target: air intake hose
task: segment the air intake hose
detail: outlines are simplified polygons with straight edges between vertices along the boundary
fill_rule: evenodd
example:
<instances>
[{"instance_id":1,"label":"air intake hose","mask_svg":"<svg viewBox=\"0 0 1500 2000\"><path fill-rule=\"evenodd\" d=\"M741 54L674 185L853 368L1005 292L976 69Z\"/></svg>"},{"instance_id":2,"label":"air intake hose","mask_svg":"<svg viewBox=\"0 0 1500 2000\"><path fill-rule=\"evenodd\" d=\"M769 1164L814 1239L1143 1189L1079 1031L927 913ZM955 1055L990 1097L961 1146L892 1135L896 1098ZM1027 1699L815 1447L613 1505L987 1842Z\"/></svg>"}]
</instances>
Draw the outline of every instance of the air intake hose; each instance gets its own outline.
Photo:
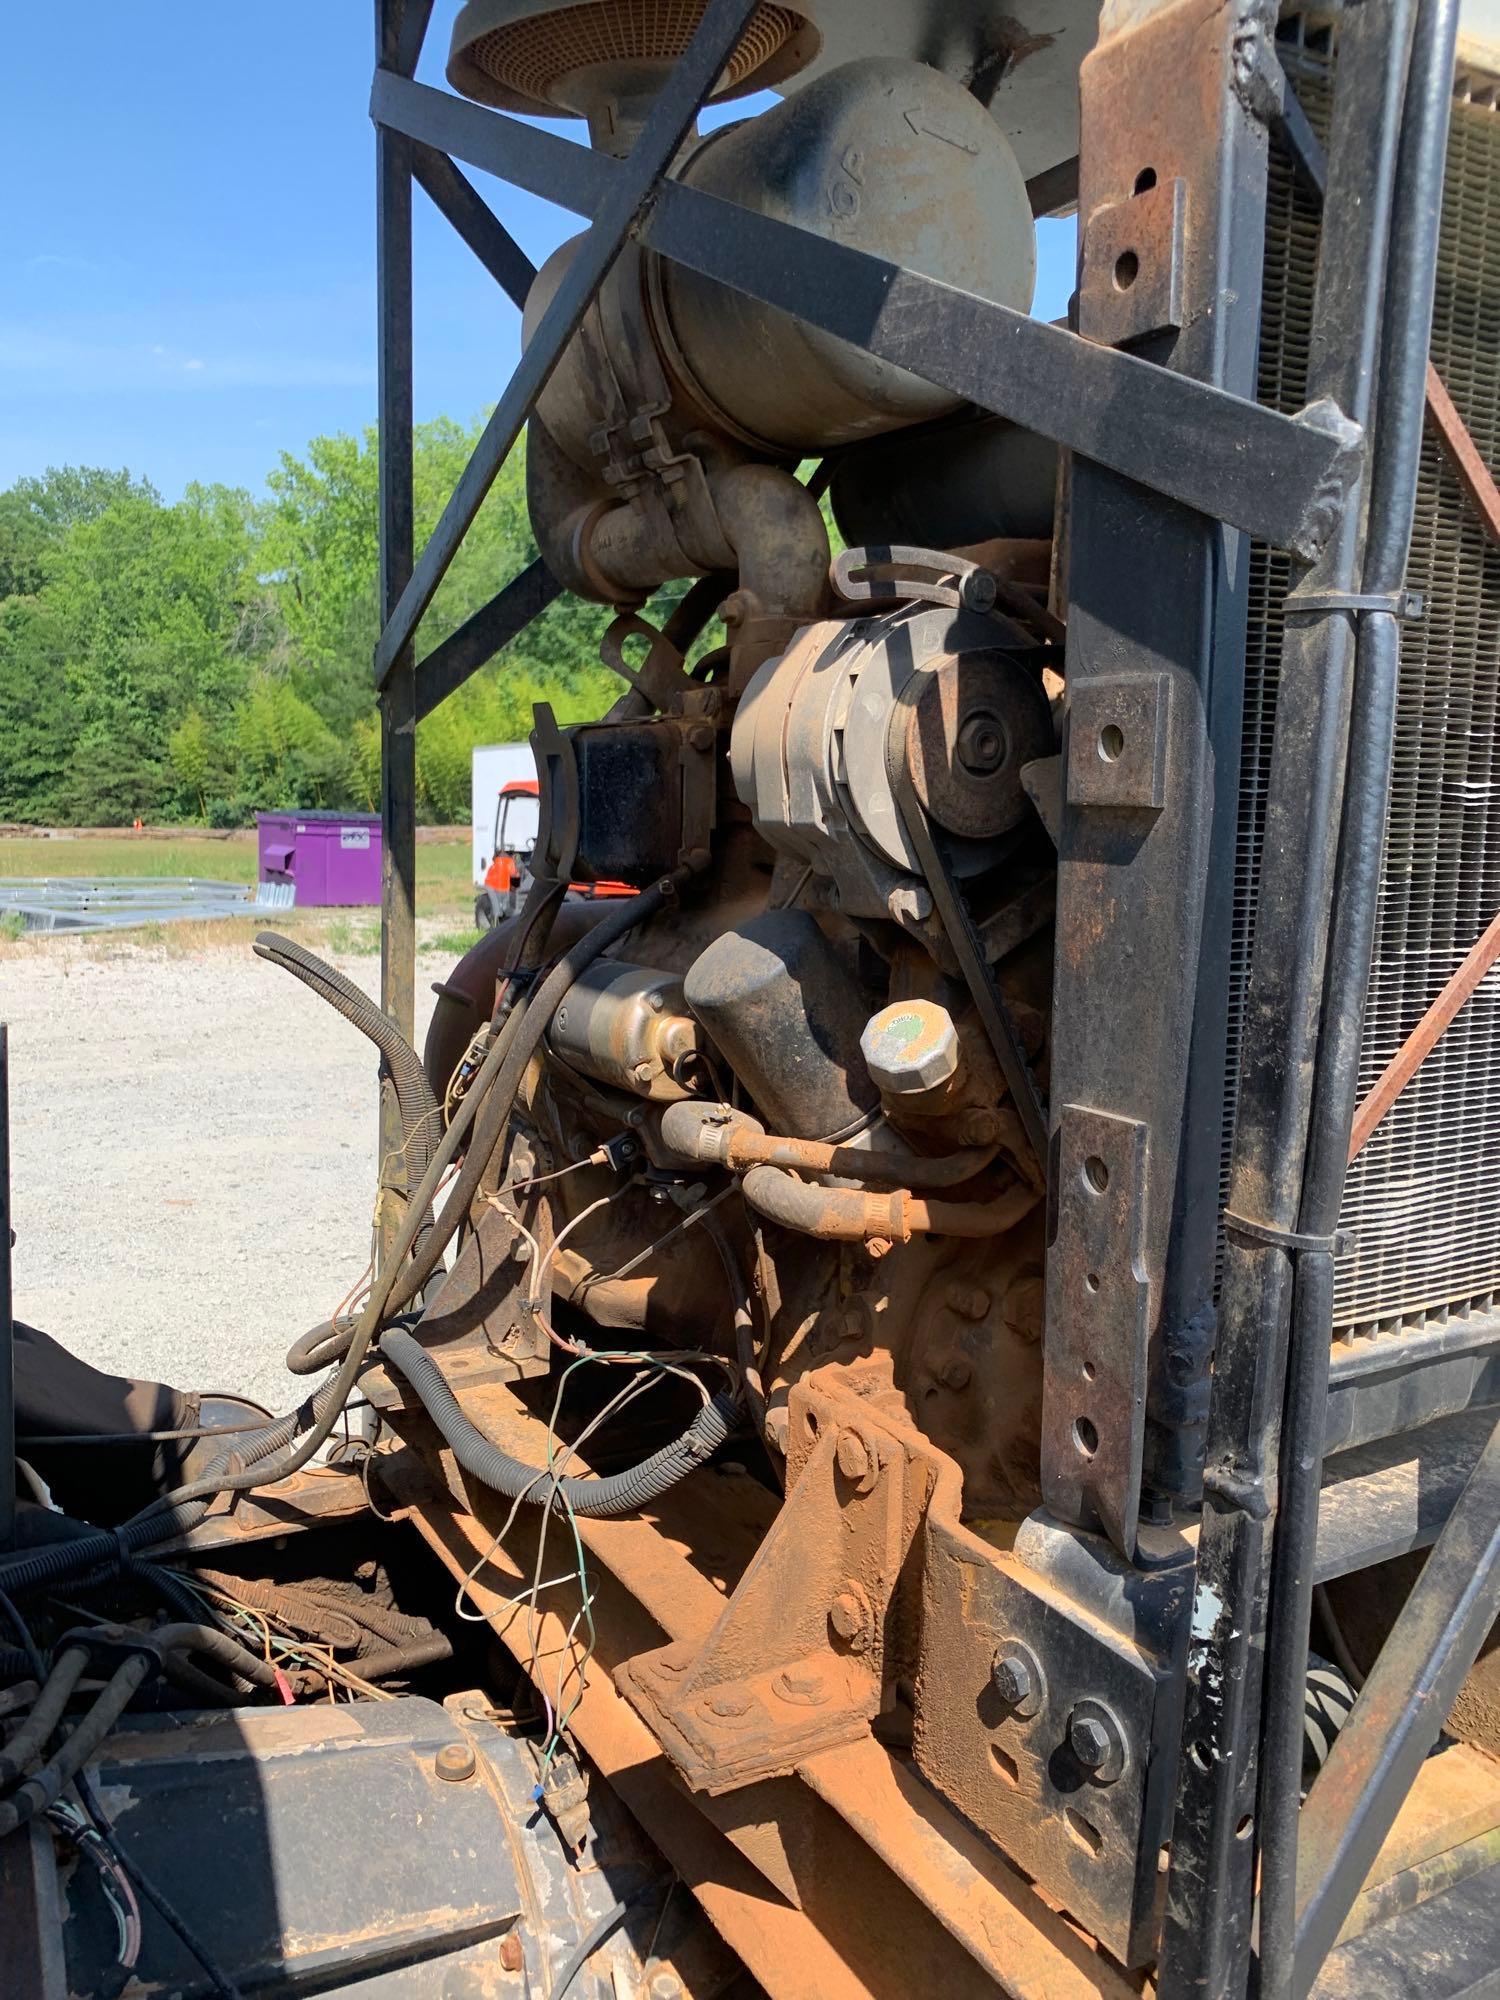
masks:
<instances>
[{"instance_id":1,"label":"air intake hose","mask_svg":"<svg viewBox=\"0 0 1500 2000\"><path fill-rule=\"evenodd\" d=\"M554 1504L553 1493L578 1516L615 1517L639 1511L708 1460L733 1432L739 1423L739 1408L731 1397L721 1392L701 1410L683 1434L632 1469L600 1479L553 1477L544 1469L513 1458L499 1449L465 1416L437 1366L411 1334L391 1328L380 1341L381 1354L410 1387L463 1468L484 1485L513 1500L526 1500L538 1505Z\"/></svg>"}]
</instances>

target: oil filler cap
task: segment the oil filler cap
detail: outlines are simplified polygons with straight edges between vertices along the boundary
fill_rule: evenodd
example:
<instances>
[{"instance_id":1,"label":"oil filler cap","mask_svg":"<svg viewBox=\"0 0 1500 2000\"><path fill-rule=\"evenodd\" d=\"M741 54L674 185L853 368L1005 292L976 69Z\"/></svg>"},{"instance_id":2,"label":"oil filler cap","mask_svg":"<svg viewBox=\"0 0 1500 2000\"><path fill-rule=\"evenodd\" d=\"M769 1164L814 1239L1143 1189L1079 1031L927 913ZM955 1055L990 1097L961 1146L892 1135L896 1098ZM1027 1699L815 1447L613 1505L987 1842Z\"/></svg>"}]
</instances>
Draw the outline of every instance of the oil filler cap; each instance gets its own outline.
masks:
<instances>
[{"instance_id":1,"label":"oil filler cap","mask_svg":"<svg viewBox=\"0 0 1500 2000\"><path fill-rule=\"evenodd\" d=\"M952 1018L944 1007L932 1001L916 999L890 1004L871 1017L861 1035L861 1050L872 1078L881 1090L904 1095L923 1092L942 1085L958 1071L959 1044Z\"/></svg>"}]
</instances>

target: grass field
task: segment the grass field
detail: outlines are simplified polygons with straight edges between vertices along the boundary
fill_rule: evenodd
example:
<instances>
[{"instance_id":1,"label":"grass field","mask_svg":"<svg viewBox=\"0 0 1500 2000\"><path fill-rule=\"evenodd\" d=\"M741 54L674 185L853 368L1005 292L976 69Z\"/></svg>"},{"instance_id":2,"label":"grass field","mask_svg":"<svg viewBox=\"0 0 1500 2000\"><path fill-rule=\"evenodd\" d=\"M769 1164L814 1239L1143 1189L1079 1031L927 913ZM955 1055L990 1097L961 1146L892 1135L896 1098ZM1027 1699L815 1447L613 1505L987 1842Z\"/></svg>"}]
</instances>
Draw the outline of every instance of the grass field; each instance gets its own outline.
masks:
<instances>
[{"instance_id":1,"label":"grass field","mask_svg":"<svg viewBox=\"0 0 1500 2000\"><path fill-rule=\"evenodd\" d=\"M257 877L257 847L254 834L215 838L186 832L173 837L0 837L0 877L191 877L252 883ZM419 931L422 943L457 955L473 941L470 843L465 839L419 841L416 852ZM374 909L291 911L275 918L276 927L339 952L368 953L379 948L379 913ZM254 923L231 920L143 926L124 933L98 933L181 953L249 938ZM8 925L0 930L0 945L17 946ZM25 940L25 949L44 948L45 936Z\"/></svg>"}]
</instances>

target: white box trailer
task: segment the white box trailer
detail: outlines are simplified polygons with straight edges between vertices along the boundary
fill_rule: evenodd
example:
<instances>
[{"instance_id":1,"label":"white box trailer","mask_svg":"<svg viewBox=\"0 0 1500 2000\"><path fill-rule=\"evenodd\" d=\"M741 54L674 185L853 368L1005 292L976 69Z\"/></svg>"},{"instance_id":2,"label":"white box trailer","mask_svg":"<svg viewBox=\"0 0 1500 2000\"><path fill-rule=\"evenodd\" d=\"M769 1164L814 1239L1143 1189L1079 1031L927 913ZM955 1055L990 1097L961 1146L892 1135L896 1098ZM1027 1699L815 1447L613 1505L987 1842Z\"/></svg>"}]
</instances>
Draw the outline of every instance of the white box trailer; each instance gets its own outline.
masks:
<instances>
[{"instance_id":1,"label":"white box trailer","mask_svg":"<svg viewBox=\"0 0 1500 2000\"><path fill-rule=\"evenodd\" d=\"M493 855L499 800L504 787L517 781L536 782L537 776L534 755L528 742L475 746L472 753L471 776L472 828L472 874L476 890L484 885L485 872ZM512 808L507 829L507 844L530 846L534 841L537 822L537 808L519 800Z\"/></svg>"}]
</instances>

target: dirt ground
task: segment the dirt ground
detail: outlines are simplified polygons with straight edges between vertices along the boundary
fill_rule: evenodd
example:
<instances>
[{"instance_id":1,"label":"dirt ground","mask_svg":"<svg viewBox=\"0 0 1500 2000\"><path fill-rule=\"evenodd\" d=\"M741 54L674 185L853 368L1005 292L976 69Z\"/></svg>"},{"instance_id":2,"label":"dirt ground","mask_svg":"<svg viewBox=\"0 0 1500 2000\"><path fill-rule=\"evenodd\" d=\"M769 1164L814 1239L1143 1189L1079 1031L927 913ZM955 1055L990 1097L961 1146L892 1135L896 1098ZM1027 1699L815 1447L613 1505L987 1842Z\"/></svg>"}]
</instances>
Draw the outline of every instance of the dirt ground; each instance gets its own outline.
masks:
<instances>
[{"instance_id":1,"label":"dirt ground","mask_svg":"<svg viewBox=\"0 0 1500 2000\"><path fill-rule=\"evenodd\" d=\"M178 925L170 941L134 945L119 938L31 940L0 955L0 1016L10 1023L15 1311L105 1369L248 1394L278 1409L290 1407L296 1384L281 1363L289 1341L330 1312L360 1275L368 1255L376 1157L376 1063L371 1045L294 979L252 955L250 923L196 946ZM424 950L417 983L419 1049L433 1002L430 984L451 969L455 952ZM328 954L369 993L378 989L379 957Z\"/></svg>"}]
</instances>

